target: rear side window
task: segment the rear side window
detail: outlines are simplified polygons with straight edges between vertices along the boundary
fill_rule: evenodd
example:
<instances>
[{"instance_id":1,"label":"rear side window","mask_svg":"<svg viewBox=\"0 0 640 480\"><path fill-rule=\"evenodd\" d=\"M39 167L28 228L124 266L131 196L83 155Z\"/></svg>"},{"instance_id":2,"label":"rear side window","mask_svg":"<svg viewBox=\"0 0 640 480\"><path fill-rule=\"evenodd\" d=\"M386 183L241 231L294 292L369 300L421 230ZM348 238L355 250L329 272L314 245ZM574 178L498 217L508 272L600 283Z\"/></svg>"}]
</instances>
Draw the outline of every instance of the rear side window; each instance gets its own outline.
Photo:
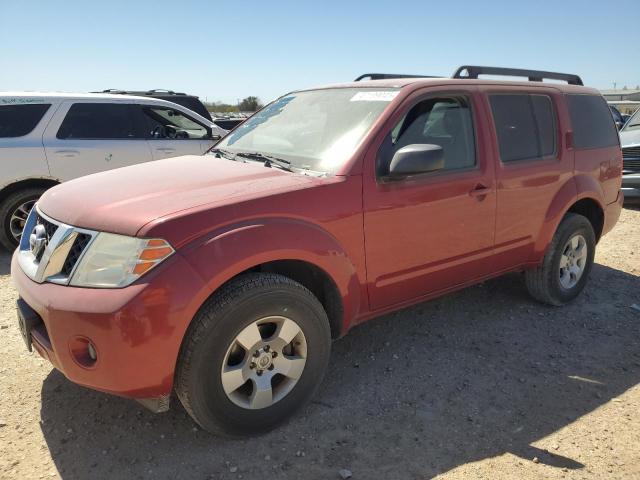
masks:
<instances>
[{"instance_id":1,"label":"rear side window","mask_svg":"<svg viewBox=\"0 0 640 480\"><path fill-rule=\"evenodd\" d=\"M9 138L20 137L29 134L36 126L49 108L51 104L21 104L17 105L4 105L0 106L0 138Z\"/></svg>"},{"instance_id":2,"label":"rear side window","mask_svg":"<svg viewBox=\"0 0 640 480\"><path fill-rule=\"evenodd\" d=\"M607 104L603 98L597 95L569 94L567 97L573 132L574 144L575 148L582 149L601 148L615 146L619 145L618 133L613 120L611 112Z\"/></svg>"},{"instance_id":3,"label":"rear side window","mask_svg":"<svg viewBox=\"0 0 640 480\"><path fill-rule=\"evenodd\" d=\"M134 139L143 138L142 128L136 121L136 117L133 113L131 105L125 104L95 103L76 103L71 106L57 133L57 139Z\"/></svg>"},{"instance_id":4,"label":"rear side window","mask_svg":"<svg viewBox=\"0 0 640 480\"><path fill-rule=\"evenodd\" d=\"M489 97L498 139L501 160L506 163L523 160L541 158L551 156L555 153L556 142L555 113L551 98L545 95L521 94L496 94Z\"/></svg>"}]
</instances>

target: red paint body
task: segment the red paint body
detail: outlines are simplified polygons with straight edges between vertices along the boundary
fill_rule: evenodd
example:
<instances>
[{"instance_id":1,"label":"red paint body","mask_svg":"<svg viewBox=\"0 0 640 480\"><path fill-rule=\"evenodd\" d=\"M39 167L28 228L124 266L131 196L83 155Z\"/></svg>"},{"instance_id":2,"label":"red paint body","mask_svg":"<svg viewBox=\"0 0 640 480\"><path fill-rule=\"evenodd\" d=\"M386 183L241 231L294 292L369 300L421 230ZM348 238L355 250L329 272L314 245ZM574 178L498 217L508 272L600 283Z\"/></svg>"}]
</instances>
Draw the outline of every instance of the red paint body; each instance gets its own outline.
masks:
<instances>
[{"instance_id":1,"label":"red paint body","mask_svg":"<svg viewBox=\"0 0 640 480\"><path fill-rule=\"evenodd\" d=\"M602 235L612 228L620 214L622 157L619 148L575 152L571 145L571 126L564 98L566 92L599 94L594 90L554 84L490 82L440 79L377 81L374 86L403 86L349 160L335 177L317 178L207 156L182 157L105 172L78 179L49 190L38 203L42 211L55 220L90 229L168 240L177 253L129 287L118 289L94 289L35 283L23 274L13 256L12 273L21 297L42 317L51 343L34 333L35 347L71 380L93 388L135 398L147 398L170 393L174 371L184 333L203 302L229 279L258 265L275 260L301 260L321 269L333 280L342 298L343 314L340 335L361 321L503 273L539 264L562 216L581 198L597 203L604 217ZM477 149L477 169L456 172L446 171L401 182L382 183L377 180L374 167L377 151L386 134L417 101L429 95L463 93L471 99ZM487 92L542 92L552 97L557 113L557 155L546 159L501 164ZM91 339L98 351L98 362L89 369L78 364L70 353L70 341L77 336ZM473 196L469 193L480 186L487 189L483 195Z\"/></svg>"}]
</instances>

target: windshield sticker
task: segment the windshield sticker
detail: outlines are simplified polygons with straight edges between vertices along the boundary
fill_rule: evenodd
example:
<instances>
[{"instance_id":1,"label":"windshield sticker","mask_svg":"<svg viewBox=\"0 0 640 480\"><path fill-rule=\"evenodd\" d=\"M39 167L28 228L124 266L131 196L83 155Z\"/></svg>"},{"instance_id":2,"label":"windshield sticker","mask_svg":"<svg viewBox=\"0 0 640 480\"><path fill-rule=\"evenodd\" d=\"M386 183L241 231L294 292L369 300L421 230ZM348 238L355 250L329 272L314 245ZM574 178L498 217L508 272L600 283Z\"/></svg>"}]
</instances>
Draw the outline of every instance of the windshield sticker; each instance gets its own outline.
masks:
<instances>
[{"instance_id":1,"label":"windshield sticker","mask_svg":"<svg viewBox=\"0 0 640 480\"><path fill-rule=\"evenodd\" d=\"M36 98L16 97L10 98L0 98L0 104L3 105L28 104L37 103L43 103L43 99Z\"/></svg>"},{"instance_id":2,"label":"windshield sticker","mask_svg":"<svg viewBox=\"0 0 640 480\"><path fill-rule=\"evenodd\" d=\"M380 101L389 102L395 98L398 95L399 91L362 91L357 93L352 97L350 101Z\"/></svg>"}]
</instances>

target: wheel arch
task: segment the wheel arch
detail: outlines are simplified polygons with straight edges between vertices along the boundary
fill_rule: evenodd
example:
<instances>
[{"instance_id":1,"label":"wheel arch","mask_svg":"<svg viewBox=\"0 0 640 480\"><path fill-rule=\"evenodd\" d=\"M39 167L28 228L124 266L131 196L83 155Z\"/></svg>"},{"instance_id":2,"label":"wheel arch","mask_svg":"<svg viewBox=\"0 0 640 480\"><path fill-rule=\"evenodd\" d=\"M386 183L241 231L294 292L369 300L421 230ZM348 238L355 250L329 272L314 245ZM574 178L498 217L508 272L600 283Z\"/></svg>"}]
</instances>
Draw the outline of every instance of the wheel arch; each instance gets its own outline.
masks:
<instances>
[{"instance_id":1,"label":"wheel arch","mask_svg":"<svg viewBox=\"0 0 640 480\"><path fill-rule=\"evenodd\" d=\"M541 261L561 221L567 213L576 213L584 216L591 222L598 242L601 237L604 225L604 207L602 190L593 178L586 176L581 176L573 178L564 184L557 192L548 209L542 229L535 245L533 262Z\"/></svg>"},{"instance_id":2,"label":"wheel arch","mask_svg":"<svg viewBox=\"0 0 640 480\"><path fill-rule=\"evenodd\" d=\"M334 236L320 226L296 219L272 218L254 222L245 223L213 232L197 244L186 247L181 253L203 280L203 290L196 300L198 309L225 284L243 274L250 272L264 272L281 274L303 285L313 293L324 307L330 322L332 337L337 338L345 333L350 327L350 321L362 310L364 298L362 286L363 280L358 277L359 270Z\"/></svg>"},{"instance_id":3,"label":"wheel arch","mask_svg":"<svg viewBox=\"0 0 640 480\"><path fill-rule=\"evenodd\" d=\"M344 307L342 297L334 280L324 269L308 261L295 259L281 259L269 261L255 265L240 272L230 278L215 291L237 278L248 273L275 273L286 277L301 284L313 294L323 306L329 320L332 338L337 338L343 333L344 313Z\"/></svg>"},{"instance_id":4,"label":"wheel arch","mask_svg":"<svg viewBox=\"0 0 640 480\"><path fill-rule=\"evenodd\" d=\"M32 177L15 181L4 185L0 190L0 203L4 201L8 196L18 191L30 188L50 188L59 184L61 182L56 179L48 177Z\"/></svg>"}]
</instances>

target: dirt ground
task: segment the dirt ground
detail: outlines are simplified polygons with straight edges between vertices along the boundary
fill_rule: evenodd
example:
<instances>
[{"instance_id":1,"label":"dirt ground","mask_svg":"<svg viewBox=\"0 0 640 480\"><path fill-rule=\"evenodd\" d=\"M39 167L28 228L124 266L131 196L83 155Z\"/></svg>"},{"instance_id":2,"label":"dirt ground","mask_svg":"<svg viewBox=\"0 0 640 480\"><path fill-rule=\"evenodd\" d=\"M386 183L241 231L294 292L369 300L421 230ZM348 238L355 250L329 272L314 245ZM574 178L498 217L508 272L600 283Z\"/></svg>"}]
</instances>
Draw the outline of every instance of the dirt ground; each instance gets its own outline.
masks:
<instances>
[{"instance_id":1,"label":"dirt ground","mask_svg":"<svg viewBox=\"0 0 640 480\"><path fill-rule=\"evenodd\" d=\"M443 479L558 478L640 478L640 312L630 306L640 303L640 209L626 208L615 230L601 241L590 283L579 299L565 308L542 307L529 298L517 273L364 324L334 343L330 370L315 400L287 425L264 436L243 440L220 439L199 430L176 401L168 414L154 415L134 402L94 392L72 384L35 354L27 354L19 334L14 308L16 294L9 277L9 255L0 256L0 477L21 479L62 477L68 479L137 478L244 479L265 478L340 478L339 470L348 469L355 479L420 479L438 476Z\"/></svg>"}]
</instances>

